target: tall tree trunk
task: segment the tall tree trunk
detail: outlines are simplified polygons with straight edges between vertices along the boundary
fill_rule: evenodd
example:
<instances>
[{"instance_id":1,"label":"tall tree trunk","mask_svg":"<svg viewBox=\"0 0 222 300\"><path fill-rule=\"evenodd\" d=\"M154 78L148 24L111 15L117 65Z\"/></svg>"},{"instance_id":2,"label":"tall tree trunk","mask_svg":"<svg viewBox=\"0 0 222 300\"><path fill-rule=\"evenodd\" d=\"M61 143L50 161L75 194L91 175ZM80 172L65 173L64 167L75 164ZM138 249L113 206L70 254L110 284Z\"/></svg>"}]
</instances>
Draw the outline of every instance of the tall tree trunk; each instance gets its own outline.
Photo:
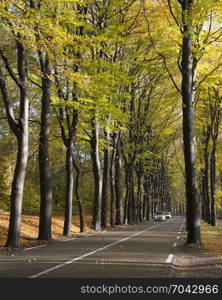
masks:
<instances>
[{"instance_id":1,"label":"tall tree trunk","mask_svg":"<svg viewBox=\"0 0 222 300\"><path fill-rule=\"evenodd\" d=\"M65 215L64 222L63 235L68 236L72 235L71 234L72 222L72 214L73 196L74 182L73 171L74 159L73 155L74 143L76 138L76 134L78 121L78 111L74 110L72 113L72 122L69 115L66 111L66 118L68 130L68 138L66 138L65 134L65 130L61 121L60 122L60 126L64 143L66 147L66 189L65 210ZM76 88L74 88L73 95L73 101L78 101L78 97L77 97L75 92Z\"/></svg>"},{"instance_id":2,"label":"tall tree trunk","mask_svg":"<svg viewBox=\"0 0 222 300\"><path fill-rule=\"evenodd\" d=\"M73 176L73 142L72 138L68 140L68 142L66 150L66 192L65 211L64 226L63 231L63 235L65 236L69 236L71 235L72 223L72 207L74 179Z\"/></svg>"},{"instance_id":3,"label":"tall tree trunk","mask_svg":"<svg viewBox=\"0 0 222 300\"><path fill-rule=\"evenodd\" d=\"M6 244L7 247L11 247L18 248L20 245L19 238L20 240L20 230L21 222L22 204L24 184L27 166L28 154L28 127L26 124L25 129L23 125L23 132L22 136L18 138L18 148L16 165L12 183L11 198L10 216L9 225L8 236Z\"/></svg>"},{"instance_id":4,"label":"tall tree trunk","mask_svg":"<svg viewBox=\"0 0 222 300\"><path fill-rule=\"evenodd\" d=\"M51 85L52 83L49 77L51 74L51 68L49 60L46 53L44 59L42 53L39 54L41 68L43 73L42 84L42 97L41 120L41 125L39 141L39 163L40 185L40 193L41 197L40 208L40 218L38 238L40 240L51 240L52 236L51 228L52 206L52 192L51 171L50 167L48 146L49 146L50 125L51 111L50 101L51 95Z\"/></svg>"},{"instance_id":5,"label":"tall tree trunk","mask_svg":"<svg viewBox=\"0 0 222 300\"><path fill-rule=\"evenodd\" d=\"M83 204L82 202L80 193L81 179L81 167L76 164L74 157L73 160L73 164L76 172L75 189L75 193L77 201L79 211L80 225L80 232L85 232L85 227L84 210Z\"/></svg>"},{"instance_id":6,"label":"tall tree trunk","mask_svg":"<svg viewBox=\"0 0 222 300\"><path fill-rule=\"evenodd\" d=\"M145 195L146 207L145 216L145 220L150 221L152 217L151 210L152 206L151 208L150 198L150 194L149 177L151 176L145 176L144 185L143 183L144 187L145 194L144 197Z\"/></svg>"},{"instance_id":7,"label":"tall tree trunk","mask_svg":"<svg viewBox=\"0 0 222 300\"><path fill-rule=\"evenodd\" d=\"M132 163L130 170L129 184L130 188L130 204L131 208L130 212L131 216L131 221L129 218L129 223L133 223L132 224L136 223L137 209L136 200L134 190L134 166Z\"/></svg>"},{"instance_id":8,"label":"tall tree trunk","mask_svg":"<svg viewBox=\"0 0 222 300\"><path fill-rule=\"evenodd\" d=\"M195 158L194 135L194 122L193 95L193 71L192 48L192 28L191 9L193 4L193 0L181 0L182 11L183 29L182 54L182 98L183 120L183 131L184 153L185 164L186 186L187 210L187 227L188 231L186 244L195 243L201 243L200 226L200 222L199 203L197 193L196 175L195 166Z\"/></svg>"},{"instance_id":9,"label":"tall tree trunk","mask_svg":"<svg viewBox=\"0 0 222 300\"><path fill-rule=\"evenodd\" d=\"M114 133L113 136L113 148L112 153L110 159L110 171L109 169L110 175L110 225L113 226L114 226L115 222L115 199L116 201L115 194L115 173L114 162L116 154L116 133Z\"/></svg>"},{"instance_id":10,"label":"tall tree trunk","mask_svg":"<svg viewBox=\"0 0 222 300\"><path fill-rule=\"evenodd\" d=\"M205 215L206 219L205 219L209 224L210 222L210 204L209 187L209 178L208 173L209 169L208 156L208 152L207 150L204 154L204 158L205 164L204 171L203 186L203 199L205 206Z\"/></svg>"},{"instance_id":11,"label":"tall tree trunk","mask_svg":"<svg viewBox=\"0 0 222 300\"><path fill-rule=\"evenodd\" d=\"M93 215L92 228L97 231L101 231L101 211L102 191L102 177L100 164L99 155L99 129L98 124L96 118L92 118L91 123L92 127L91 148L91 156L93 164L94 185L94 196Z\"/></svg>"},{"instance_id":12,"label":"tall tree trunk","mask_svg":"<svg viewBox=\"0 0 222 300\"><path fill-rule=\"evenodd\" d=\"M63 142L66 148L66 188L65 209L64 222L63 235L67 236L71 236L72 218L73 193L74 187L74 181L73 170L74 160L75 160L73 155L74 145L76 138L77 129L79 117L79 111L77 110L66 109L60 108L59 111L56 111L58 120L60 125L61 134ZM72 102L78 102L79 99L77 91L77 86L76 82L72 82L73 86L72 87ZM56 81L58 89L58 95L61 100L64 101L62 90L58 78L58 73L55 67ZM69 93L65 96L65 101L69 101ZM67 80L67 90L69 90L69 83ZM78 69L75 65L74 69L77 73ZM67 128L65 128L64 123L64 118L65 116L65 121Z\"/></svg>"},{"instance_id":13,"label":"tall tree trunk","mask_svg":"<svg viewBox=\"0 0 222 300\"><path fill-rule=\"evenodd\" d=\"M126 192L125 199L124 216L124 222L123 220L124 225L128 225L129 222L131 222L131 209L130 204L131 206L130 199L130 169L130 165L126 165L125 168L125 184Z\"/></svg>"},{"instance_id":14,"label":"tall tree trunk","mask_svg":"<svg viewBox=\"0 0 222 300\"><path fill-rule=\"evenodd\" d=\"M204 195L204 169L201 169L200 172L200 184L199 191L200 189L200 194L199 198L200 196L201 210L201 216L204 221L206 221L206 203Z\"/></svg>"},{"instance_id":15,"label":"tall tree trunk","mask_svg":"<svg viewBox=\"0 0 222 300\"><path fill-rule=\"evenodd\" d=\"M205 219L204 220L209 223L210 223L210 205L209 186L209 178L208 174L209 168L209 153L208 149L209 147L210 131L210 127L207 127L207 131L203 133L204 151L204 167L202 175L202 194L203 200L202 198L203 203L204 215Z\"/></svg>"},{"instance_id":16,"label":"tall tree trunk","mask_svg":"<svg viewBox=\"0 0 222 300\"><path fill-rule=\"evenodd\" d=\"M8 88L4 78L2 70L0 68L0 87L6 111L8 122L10 127L17 139L17 154L16 165L13 177L10 200L11 205L10 210L9 229L7 238L6 247L11 247L18 248L20 245L21 217L22 211L22 203L24 186L28 157L28 136L29 138L28 129L29 101L27 91L27 81L26 58L26 52L24 47L20 41L16 41L17 57L17 68L18 76L14 74L10 66L7 58L0 48L0 54L6 69L14 82L18 86L20 94L19 117L18 123L15 119L12 106L9 100Z\"/></svg>"},{"instance_id":17,"label":"tall tree trunk","mask_svg":"<svg viewBox=\"0 0 222 300\"><path fill-rule=\"evenodd\" d=\"M104 162L103 175L102 194L102 209L101 224L102 228L106 228L107 226L107 211L108 203L108 199L109 175L109 164L110 162L108 144L109 146L109 132L107 131L105 131L105 136L107 143L107 147L108 148L104 149Z\"/></svg>"},{"instance_id":18,"label":"tall tree trunk","mask_svg":"<svg viewBox=\"0 0 222 300\"><path fill-rule=\"evenodd\" d=\"M212 100L210 96L209 95L210 100L211 120L211 126L212 130L211 134L212 140L212 148L210 162L210 180L211 200L211 211L210 222L212 226L216 226L217 225L216 218L216 201L215 197L216 185L216 155L217 141L219 132L219 128L221 120L221 99L222 99L219 95L218 91L214 91L214 96L216 101L213 106Z\"/></svg>"},{"instance_id":19,"label":"tall tree trunk","mask_svg":"<svg viewBox=\"0 0 222 300\"><path fill-rule=\"evenodd\" d=\"M216 181L216 148L214 144L213 147L211 154L210 165L210 179L211 201L211 210L210 223L212 226L216 226L217 225L216 218L216 203L215 199Z\"/></svg>"},{"instance_id":20,"label":"tall tree trunk","mask_svg":"<svg viewBox=\"0 0 222 300\"><path fill-rule=\"evenodd\" d=\"M120 144L120 134L118 134L117 141L116 150L115 163L114 161L115 171L115 187L116 205L116 219L115 224L118 225L122 225L123 223L123 211L121 193L120 182L121 178L120 169L121 168L120 163L120 157L121 153Z\"/></svg>"},{"instance_id":21,"label":"tall tree trunk","mask_svg":"<svg viewBox=\"0 0 222 300\"><path fill-rule=\"evenodd\" d=\"M142 173L140 169L140 167L139 166L139 171L137 175L137 181L138 179L137 186L137 190L138 206L137 204L138 208L138 221L142 223L144 219L143 216L143 208L144 210L143 201L143 189L142 191L143 184L143 180Z\"/></svg>"}]
</instances>

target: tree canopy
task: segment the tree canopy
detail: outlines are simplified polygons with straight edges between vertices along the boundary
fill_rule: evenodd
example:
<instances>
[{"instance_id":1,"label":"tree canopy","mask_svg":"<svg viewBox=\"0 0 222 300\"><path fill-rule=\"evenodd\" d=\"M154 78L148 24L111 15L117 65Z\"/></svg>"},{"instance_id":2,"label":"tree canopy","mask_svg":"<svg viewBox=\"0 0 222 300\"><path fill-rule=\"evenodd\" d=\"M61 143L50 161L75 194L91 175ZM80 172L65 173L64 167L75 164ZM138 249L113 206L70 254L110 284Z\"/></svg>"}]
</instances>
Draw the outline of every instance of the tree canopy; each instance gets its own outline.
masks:
<instances>
[{"instance_id":1,"label":"tree canopy","mask_svg":"<svg viewBox=\"0 0 222 300\"><path fill-rule=\"evenodd\" d=\"M109 225L149 221L157 210L165 210L187 215L188 244L200 242L200 218L215 226L217 216L221 214L222 165L221 140L221 79L222 59L221 44L222 40L221 1L187 0L23 0L2 0L0 4L0 151L0 207L11 212L7 246L19 247L21 213L40 215L39 239L51 240L51 215L64 214L64 235L71 235L71 222L73 211L80 215L80 230L84 232L84 216L86 212L92 215L92 226L96 231Z\"/></svg>"}]
</instances>

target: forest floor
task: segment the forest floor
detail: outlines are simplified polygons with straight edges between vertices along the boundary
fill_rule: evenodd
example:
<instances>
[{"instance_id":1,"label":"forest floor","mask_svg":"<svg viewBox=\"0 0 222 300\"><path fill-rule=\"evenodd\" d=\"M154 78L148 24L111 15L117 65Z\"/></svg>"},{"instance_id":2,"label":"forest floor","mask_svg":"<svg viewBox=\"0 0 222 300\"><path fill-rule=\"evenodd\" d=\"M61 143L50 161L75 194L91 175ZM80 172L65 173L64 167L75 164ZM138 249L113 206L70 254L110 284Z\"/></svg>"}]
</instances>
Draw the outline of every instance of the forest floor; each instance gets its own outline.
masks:
<instances>
[{"instance_id":1,"label":"forest floor","mask_svg":"<svg viewBox=\"0 0 222 300\"><path fill-rule=\"evenodd\" d=\"M222 220L220 219L218 219L216 228L208 224L204 223L201 224L201 232L202 236L203 246L202 245L203 250L213 255L218 256L222 259Z\"/></svg>"},{"instance_id":2,"label":"forest floor","mask_svg":"<svg viewBox=\"0 0 222 300\"><path fill-rule=\"evenodd\" d=\"M47 242L37 240L38 233L39 217L34 216L22 215L21 236L21 247L23 248L42 244ZM57 240L64 239L63 234L62 236L63 230L64 217L56 216L52 218L52 236L53 240ZM9 212L0 212L0 247L4 246L6 242L9 220ZM91 233L95 232L91 228L91 222L92 218L90 214L86 214L85 217L86 229L85 233L80 233L79 228L79 219L78 215L73 215L72 235L85 234Z\"/></svg>"}]
</instances>

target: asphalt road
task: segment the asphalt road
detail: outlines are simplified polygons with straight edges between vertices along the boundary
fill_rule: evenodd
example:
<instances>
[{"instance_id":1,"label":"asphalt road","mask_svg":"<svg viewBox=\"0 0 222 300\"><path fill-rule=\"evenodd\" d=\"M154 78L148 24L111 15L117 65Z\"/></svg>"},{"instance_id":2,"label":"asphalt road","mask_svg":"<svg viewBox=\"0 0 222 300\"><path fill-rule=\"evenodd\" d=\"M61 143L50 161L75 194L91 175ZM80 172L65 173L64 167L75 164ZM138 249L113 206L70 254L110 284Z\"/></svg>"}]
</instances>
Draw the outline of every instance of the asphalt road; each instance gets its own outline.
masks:
<instances>
[{"instance_id":1,"label":"asphalt road","mask_svg":"<svg viewBox=\"0 0 222 300\"><path fill-rule=\"evenodd\" d=\"M174 250L180 238L185 222L184 217L173 217L172 219L162 222L152 222L136 225L130 225L125 228L119 228L86 236L81 236L61 241L53 242L48 245L21 250L13 256L7 255L0 255L0 278L104 278L168 278L172 277L172 264L174 260Z\"/></svg>"}]
</instances>

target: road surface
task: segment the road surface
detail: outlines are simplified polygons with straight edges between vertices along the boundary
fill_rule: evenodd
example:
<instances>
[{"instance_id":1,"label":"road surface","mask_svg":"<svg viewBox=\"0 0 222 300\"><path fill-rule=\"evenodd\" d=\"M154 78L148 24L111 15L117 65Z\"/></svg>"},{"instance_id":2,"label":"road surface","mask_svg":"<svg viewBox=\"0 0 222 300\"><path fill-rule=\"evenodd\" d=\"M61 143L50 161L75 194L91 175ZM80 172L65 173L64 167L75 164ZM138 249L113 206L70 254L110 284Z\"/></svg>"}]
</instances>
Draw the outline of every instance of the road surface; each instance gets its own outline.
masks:
<instances>
[{"instance_id":1,"label":"road surface","mask_svg":"<svg viewBox=\"0 0 222 300\"><path fill-rule=\"evenodd\" d=\"M185 218L176 216L171 219L163 222L152 221L144 224L130 225L125 228L119 228L85 236L84 235L60 241L53 242L45 246L40 246L18 251L14 256L0 254L0 277L3 278L169 278L173 276L172 264L174 260L174 250L178 243L185 225Z\"/></svg>"}]
</instances>

